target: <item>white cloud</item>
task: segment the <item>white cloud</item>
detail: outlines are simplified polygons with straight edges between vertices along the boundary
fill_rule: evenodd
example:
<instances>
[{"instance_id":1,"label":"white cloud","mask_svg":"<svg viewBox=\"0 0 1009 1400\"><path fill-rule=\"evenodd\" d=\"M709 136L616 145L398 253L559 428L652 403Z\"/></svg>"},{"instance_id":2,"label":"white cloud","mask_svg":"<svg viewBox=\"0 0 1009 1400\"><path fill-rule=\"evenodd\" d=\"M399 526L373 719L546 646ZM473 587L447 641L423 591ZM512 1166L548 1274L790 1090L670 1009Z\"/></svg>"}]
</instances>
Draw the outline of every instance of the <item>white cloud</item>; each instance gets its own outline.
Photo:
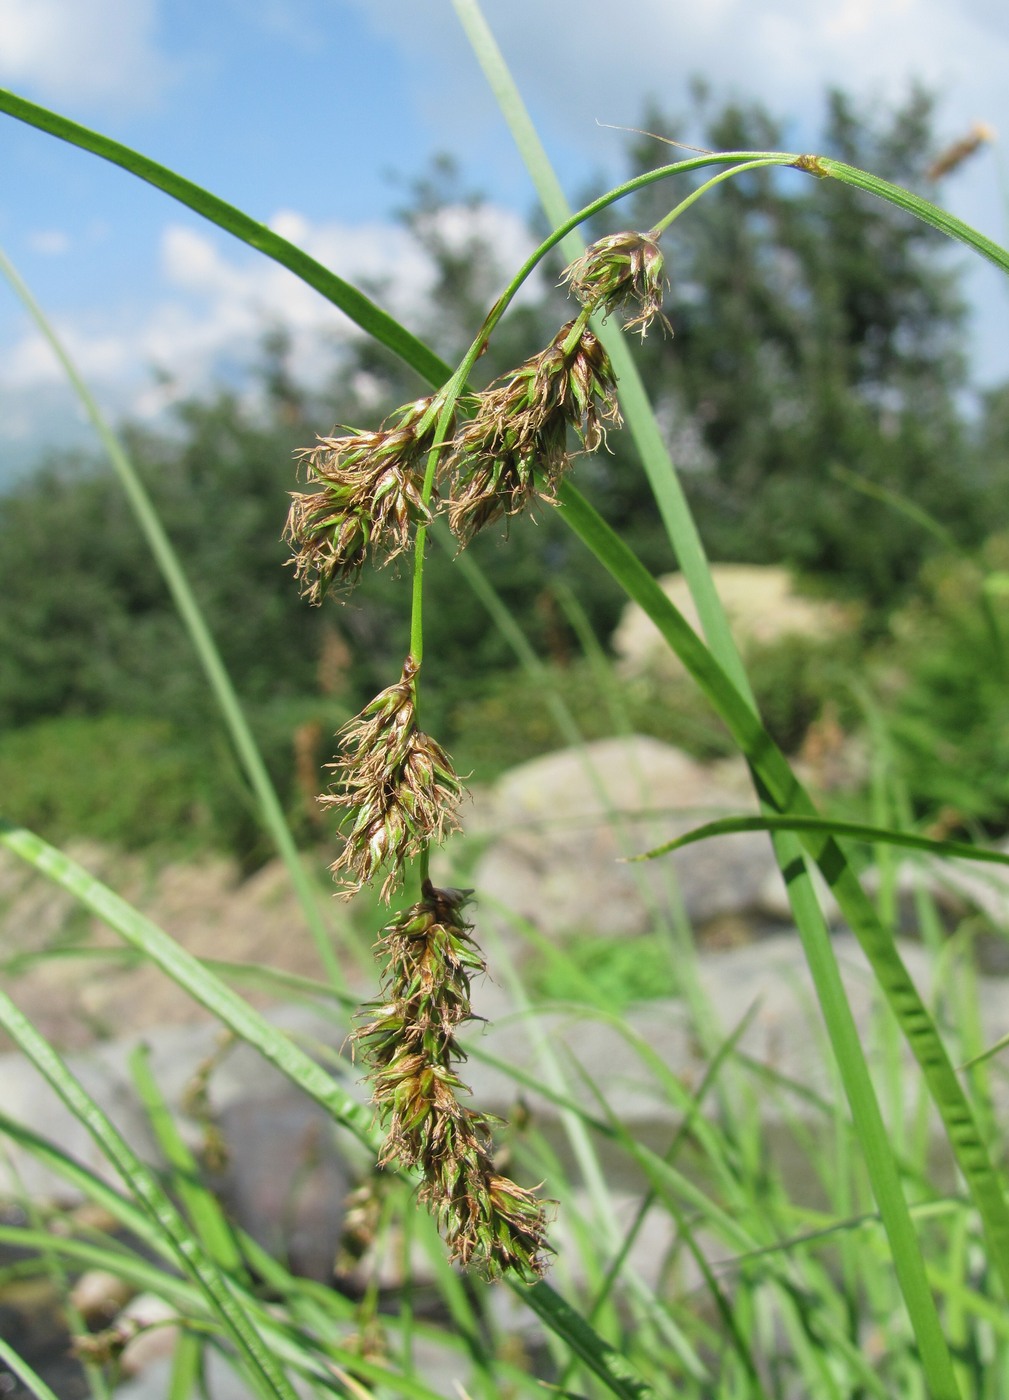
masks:
<instances>
[{"instance_id":1,"label":"white cloud","mask_svg":"<svg viewBox=\"0 0 1009 1400\"><path fill-rule=\"evenodd\" d=\"M30 250L39 255L56 257L67 253L71 247L71 241L69 236L65 231L56 229L46 229L32 232L27 235L26 242Z\"/></svg>"},{"instance_id":2,"label":"white cloud","mask_svg":"<svg viewBox=\"0 0 1009 1400\"><path fill-rule=\"evenodd\" d=\"M784 142L795 150L814 149L822 126L824 92L834 86L851 94L864 112L900 104L916 80L938 94L937 135L955 140L981 119L1009 141L1009 13L1004 0L743 0L702 0L693 4L672 4L667 0L581 0L578 5L540 0L484 0L483 10L549 152L561 167L581 166L580 185L569 179L569 195L584 188L585 170L622 171L628 136L597 124L638 127L649 96L683 128L660 133L692 141L690 78L702 77L718 100L727 96L760 102L786 123ZM489 144L504 127L453 8L400 0L349 0L373 29L401 49L413 76L414 99L431 129L433 142L457 149L459 112L464 110L468 139ZM951 211L999 241L1005 241L1006 213L998 175L990 155L981 155L943 185L940 199ZM978 371L986 380L1004 377L1009 367L1004 330L1004 278L968 259Z\"/></svg>"},{"instance_id":3,"label":"white cloud","mask_svg":"<svg viewBox=\"0 0 1009 1400\"><path fill-rule=\"evenodd\" d=\"M293 370L310 383L330 368L332 348L358 331L341 312L283 267L193 226L172 224L163 231L160 252L162 287L152 303L138 311L125 308L112 315L55 318L57 333L88 384L113 400L116 408L145 416L161 411L172 399L205 389L223 363L248 365L255 357L264 328L281 324L291 333ZM350 282L374 288L373 298L408 325L416 325L425 313L435 274L431 261L403 228L383 222L353 227L334 223L315 225L294 210L276 213L270 226ZM509 273L523 261L533 247L520 219L510 211L492 208L449 209L440 212L441 231L449 241L463 243L474 233L489 239ZM33 328L0 359L0 380L8 389L30 395L61 383L64 374L44 339ZM150 383L153 368L168 382Z\"/></svg>"},{"instance_id":4,"label":"white cloud","mask_svg":"<svg viewBox=\"0 0 1009 1400\"><path fill-rule=\"evenodd\" d=\"M485 0L485 15L548 144L602 163L622 153L626 137L599 129L596 122L638 126L646 98L653 97L674 117L690 122L690 78L702 76L716 92L760 100L809 135L817 127L824 88L835 85L857 95L899 97L914 78L940 89L954 130L980 116L1009 131L1009 21L1001 0L838 0L709 0L689 5L660 0L626 0L617 8L608 0L582 0L578 7L541 0ZM418 99L439 141L455 145L459 107L466 105L468 123L488 120L489 102L477 63L450 6L434 7L411 0L351 0L371 26L410 55Z\"/></svg>"},{"instance_id":5,"label":"white cloud","mask_svg":"<svg viewBox=\"0 0 1009 1400\"><path fill-rule=\"evenodd\" d=\"M156 44L157 0L0 0L0 80L47 101L111 101L145 106L163 88L169 72Z\"/></svg>"}]
</instances>

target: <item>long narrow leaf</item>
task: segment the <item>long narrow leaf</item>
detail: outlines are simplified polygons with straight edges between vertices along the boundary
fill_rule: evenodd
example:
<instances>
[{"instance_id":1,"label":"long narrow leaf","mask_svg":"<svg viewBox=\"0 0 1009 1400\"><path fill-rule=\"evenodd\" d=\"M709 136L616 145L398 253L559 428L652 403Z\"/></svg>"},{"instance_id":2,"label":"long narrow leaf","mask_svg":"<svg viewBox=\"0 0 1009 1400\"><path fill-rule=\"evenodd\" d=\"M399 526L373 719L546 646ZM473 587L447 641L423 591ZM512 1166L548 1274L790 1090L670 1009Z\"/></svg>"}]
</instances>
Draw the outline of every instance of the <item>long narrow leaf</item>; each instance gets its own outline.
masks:
<instances>
[{"instance_id":1,"label":"long narrow leaf","mask_svg":"<svg viewBox=\"0 0 1009 1400\"><path fill-rule=\"evenodd\" d=\"M630 859L634 861L651 860L675 850L715 836L757 831L780 832L812 832L871 843L890 844L927 853L937 857L962 859L976 862L1009 865L1009 854L961 842L938 840L913 833L821 816L781 815L765 814L721 818L705 824Z\"/></svg>"},{"instance_id":2,"label":"long narrow leaf","mask_svg":"<svg viewBox=\"0 0 1009 1400\"><path fill-rule=\"evenodd\" d=\"M628 350L624 335L611 320L593 325L609 355L618 380L621 403L660 512L697 609L704 632L740 688L746 689L746 676L734 647L725 614L713 585L701 539L695 527L635 363ZM572 218L571 209L483 14L475 0L453 0L454 7L530 174L547 217L552 225L562 226ZM580 235L572 231L561 244L569 260L585 249Z\"/></svg>"},{"instance_id":3,"label":"long narrow leaf","mask_svg":"<svg viewBox=\"0 0 1009 1400\"><path fill-rule=\"evenodd\" d=\"M48 1385L44 1382L27 1362L0 1336L0 1359L31 1393L38 1400L58 1400L58 1398Z\"/></svg>"},{"instance_id":4,"label":"long narrow leaf","mask_svg":"<svg viewBox=\"0 0 1009 1400\"><path fill-rule=\"evenodd\" d=\"M171 1172L171 1186L197 1237L212 1260L230 1277L241 1277L244 1270L241 1255L223 1209L209 1188L201 1181L198 1164L184 1141L153 1075L148 1047L141 1043L130 1055L129 1066L141 1102L151 1126L158 1147Z\"/></svg>"},{"instance_id":5,"label":"long narrow leaf","mask_svg":"<svg viewBox=\"0 0 1009 1400\"><path fill-rule=\"evenodd\" d=\"M447 368L427 347L356 288L266 226L186 178L118 142L9 91L0 88L0 111L118 166L165 193L230 234L285 267L335 305L340 307L367 333L388 346L431 383L442 383L448 376Z\"/></svg>"},{"instance_id":6,"label":"long narrow leaf","mask_svg":"<svg viewBox=\"0 0 1009 1400\"><path fill-rule=\"evenodd\" d=\"M954 240L961 242L1005 272L1009 272L1009 252L955 216L922 198L873 174L828 157L811 157L806 167L811 173L829 176L866 191L906 211Z\"/></svg>"},{"instance_id":7,"label":"long narrow leaf","mask_svg":"<svg viewBox=\"0 0 1009 1400\"><path fill-rule=\"evenodd\" d=\"M623 1400L649 1400L657 1394L638 1374L635 1369L620 1352L602 1340L577 1312L547 1283L541 1281L521 1291L522 1300L559 1336L565 1341L571 1350L593 1374L605 1384L612 1394Z\"/></svg>"}]
</instances>

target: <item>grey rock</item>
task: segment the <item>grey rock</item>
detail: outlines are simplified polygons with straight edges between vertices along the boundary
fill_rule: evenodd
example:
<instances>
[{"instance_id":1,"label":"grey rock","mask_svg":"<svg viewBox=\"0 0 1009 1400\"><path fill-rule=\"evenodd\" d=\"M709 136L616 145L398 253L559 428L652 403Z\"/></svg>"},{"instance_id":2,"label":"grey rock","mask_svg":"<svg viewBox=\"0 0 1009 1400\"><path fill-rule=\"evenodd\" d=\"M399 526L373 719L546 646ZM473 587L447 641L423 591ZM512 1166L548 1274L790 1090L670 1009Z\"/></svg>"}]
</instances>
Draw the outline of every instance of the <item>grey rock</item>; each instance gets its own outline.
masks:
<instances>
[{"instance_id":1,"label":"grey rock","mask_svg":"<svg viewBox=\"0 0 1009 1400\"><path fill-rule=\"evenodd\" d=\"M738 644L745 651L754 644L767 644L792 635L819 641L850 628L855 620L852 610L832 601L797 594L790 572L778 566L719 564L712 567L712 576ZM636 603L627 604L612 639L623 674L632 675L647 671L672 677L683 674L682 665L646 614ZM660 577L658 583L694 629L700 631L696 610L683 574L675 573Z\"/></svg>"},{"instance_id":2,"label":"grey rock","mask_svg":"<svg viewBox=\"0 0 1009 1400\"><path fill-rule=\"evenodd\" d=\"M337 1147L332 1119L319 1105L285 1089L272 1098L255 1097L235 1102L218 1117L217 1126L227 1147L227 1165L215 1186L229 1216L272 1255L283 1260L294 1273L325 1283L332 1282L347 1198L353 1178Z\"/></svg>"},{"instance_id":3,"label":"grey rock","mask_svg":"<svg viewBox=\"0 0 1009 1400\"><path fill-rule=\"evenodd\" d=\"M742 767L721 767L717 774L680 751L648 736L605 740L538 758L507 773L485 798L479 817L481 831L497 833L474 871L482 927L488 910L495 930L504 934L513 950L522 952L524 923L553 938L569 930L611 936L643 934L662 924L686 923L694 927L757 909L775 865L769 840L763 832L716 838L648 862L625 862L713 818L755 810Z\"/></svg>"}]
</instances>

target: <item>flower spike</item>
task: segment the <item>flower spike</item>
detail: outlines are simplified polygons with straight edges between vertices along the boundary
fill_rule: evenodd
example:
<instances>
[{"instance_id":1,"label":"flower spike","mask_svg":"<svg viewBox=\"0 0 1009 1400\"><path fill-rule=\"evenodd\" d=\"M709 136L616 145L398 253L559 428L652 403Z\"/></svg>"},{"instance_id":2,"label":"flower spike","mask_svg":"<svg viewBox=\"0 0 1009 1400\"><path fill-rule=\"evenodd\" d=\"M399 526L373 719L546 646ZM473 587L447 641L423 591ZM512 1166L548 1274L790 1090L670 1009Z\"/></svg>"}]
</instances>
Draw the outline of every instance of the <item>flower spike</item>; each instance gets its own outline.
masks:
<instances>
[{"instance_id":1,"label":"flower spike","mask_svg":"<svg viewBox=\"0 0 1009 1400\"><path fill-rule=\"evenodd\" d=\"M484 971L484 963L462 913L471 891L436 888L425 880L420 901L394 917L377 945L388 956L380 1001L366 1009L372 1019L354 1034L372 1073L373 1098L387 1134L381 1161L420 1169L423 1179L419 1197L431 1206L455 1261L478 1268L490 1278L511 1270L530 1281L542 1275L546 1266L546 1204L495 1169L490 1117L459 1103L465 1088L454 1067L466 1057L455 1037L457 1028L473 1018L470 1001L470 978Z\"/></svg>"},{"instance_id":2,"label":"flower spike","mask_svg":"<svg viewBox=\"0 0 1009 1400\"><path fill-rule=\"evenodd\" d=\"M664 257L653 234L624 232L598 240L566 268L562 276L579 302L591 311L599 310L605 318L615 310L629 311L637 306L637 312L624 322L626 330L640 328L642 339L654 319L672 334L672 327L661 309L667 280L664 276Z\"/></svg>"},{"instance_id":3,"label":"flower spike","mask_svg":"<svg viewBox=\"0 0 1009 1400\"><path fill-rule=\"evenodd\" d=\"M345 809L343 849L331 869L344 883L347 898L385 871L380 895L387 901L401 880L403 865L459 827L456 812L464 789L446 753L434 739L417 728L415 714L415 679L419 667L408 657L399 681L381 692L342 731L343 756L331 766L339 776L337 790L322 796L321 804Z\"/></svg>"},{"instance_id":4,"label":"flower spike","mask_svg":"<svg viewBox=\"0 0 1009 1400\"><path fill-rule=\"evenodd\" d=\"M584 316L563 326L548 347L480 395L476 414L457 435L450 464L455 474L448 507L450 528L464 545L484 526L502 516L516 515L536 499L555 504L555 489L573 461L567 443L569 427L579 436L584 451L594 451L605 440L605 425L620 423L614 375L606 352L587 324Z\"/></svg>"},{"instance_id":5,"label":"flower spike","mask_svg":"<svg viewBox=\"0 0 1009 1400\"><path fill-rule=\"evenodd\" d=\"M394 412L377 431L347 432L344 436L320 438L315 447L300 453L312 483L322 489L312 493L293 493L285 534L294 551L295 574L306 596L317 604L333 583L354 584L370 551L385 564L407 550L417 527L430 521L430 511L423 498L423 482L437 424L437 402L427 397Z\"/></svg>"}]
</instances>

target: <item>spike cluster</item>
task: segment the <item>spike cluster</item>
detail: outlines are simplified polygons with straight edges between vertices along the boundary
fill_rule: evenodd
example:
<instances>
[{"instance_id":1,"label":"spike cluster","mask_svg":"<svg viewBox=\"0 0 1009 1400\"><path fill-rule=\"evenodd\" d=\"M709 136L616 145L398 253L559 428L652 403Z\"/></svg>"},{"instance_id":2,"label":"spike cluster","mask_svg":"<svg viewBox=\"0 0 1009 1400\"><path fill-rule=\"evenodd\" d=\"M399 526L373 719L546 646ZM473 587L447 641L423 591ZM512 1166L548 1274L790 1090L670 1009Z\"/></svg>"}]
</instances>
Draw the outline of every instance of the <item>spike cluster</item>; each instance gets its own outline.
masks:
<instances>
[{"instance_id":1,"label":"spike cluster","mask_svg":"<svg viewBox=\"0 0 1009 1400\"><path fill-rule=\"evenodd\" d=\"M402 878L403 865L432 843L439 843L459 826L456 814L463 788L447 754L435 740L417 728L415 701L416 663L408 656L399 682L383 690L341 731L343 756L331 766L339 775L337 789L319 799L323 805L345 809L343 848L332 869L349 897L385 871L381 894L386 901Z\"/></svg>"},{"instance_id":2,"label":"spike cluster","mask_svg":"<svg viewBox=\"0 0 1009 1400\"><path fill-rule=\"evenodd\" d=\"M664 276L664 257L653 234L624 232L598 240L582 255L568 266L563 275L575 297L587 308L607 316L615 310L625 311L638 310L623 322L626 329L640 329L643 339L652 320L658 319L664 329L673 330L662 310L666 280Z\"/></svg>"},{"instance_id":3,"label":"spike cluster","mask_svg":"<svg viewBox=\"0 0 1009 1400\"><path fill-rule=\"evenodd\" d=\"M420 902L399 913L385 929L379 945L388 959L382 986L383 1000L367 1009L372 1019L354 1035L372 1072L373 1098L388 1133L381 1164L395 1161L422 1171L421 1197L434 1212L454 1260L495 1277L510 1269L531 1280L544 1272L546 1210L543 1202L494 1169L490 1117L460 1104L459 1095L467 1091L455 1067L466 1057L455 1036L461 1024L472 1019L469 981L486 967L462 914L470 892L439 889L425 881Z\"/></svg>"},{"instance_id":4,"label":"spike cluster","mask_svg":"<svg viewBox=\"0 0 1009 1400\"><path fill-rule=\"evenodd\" d=\"M320 440L301 455L315 491L294 493L285 531L302 591L316 604L332 585L353 585L369 557L383 564L401 555L440 510L463 547L488 523L520 513L537 500L556 505L558 486L573 462L572 439L588 454L604 443L608 426L620 423L615 377L606 351L588 324L592 311L638 308L628 325L645 327L662 314L663 258L651 235L621 234L593 245L565 274L583 309L538 353L475 397L475 412L451 439L440 424L443 398L422 399L398 410L375 431L353 431ZM378 945L389 955L380 1002L370 1008L371 1021L355 1034L373 1073L374 1100L388 1131L382 1162L397 1161L422 1173L421 1198L430 1204L455 1259L496 1277L509 1269L530 1280L543 1274L546 1252L544 1203L494 1169L491 1118L459 1102L466 1090L456 1067L465 1058L456 1038L459 1026L472 1018L469 980L485 966L462 914L466 892L437 889L424 877L421 900L392 919ZM417 662L410 656L398 681L375 697L343 730L334 788L319 801L342 811L342 850L331 869L349 895L378 879L386 902L403 879L405 864L425 853L455 829L462 786L445 751L416 725Z\"/></svg>"},{"instance_id":5,"label":"spike cluster","mask_svg":"<svg viewBox=\"0 0 1009 1400\"><path fill-rule=\"evenodd\" d=\"M492 520L519 513L535 498L554 504L556 486L569 468L568 429L573 428L586 452L595 451L605 438L605 425L620 423L615 380L609 359L599 340L581 318L564 326L547 348L480 395L477 412L456 437L452 465L454 477L448 508L450 528L463 545Z\"/></svg>"},{"instance_id":6,"label":"spike cluster","mask_svg":"<svg viewBox=\"0 0 1009 1400\"><path fill-rule=\"evenodd\" d=\"M428 522L431 514L423 498L423 483L437 423L437 406L433 399L421 399L394 412L376 432L349 432L343 436L320 438L315 446L299 454L313 483L321 488L313 493L294 493L284 536L294 547L295 574L306 596L318 603L332 583L352 584L358 577L369 552L387 563L408 549L417 526Z\"/></svg>"}]
</instances>

